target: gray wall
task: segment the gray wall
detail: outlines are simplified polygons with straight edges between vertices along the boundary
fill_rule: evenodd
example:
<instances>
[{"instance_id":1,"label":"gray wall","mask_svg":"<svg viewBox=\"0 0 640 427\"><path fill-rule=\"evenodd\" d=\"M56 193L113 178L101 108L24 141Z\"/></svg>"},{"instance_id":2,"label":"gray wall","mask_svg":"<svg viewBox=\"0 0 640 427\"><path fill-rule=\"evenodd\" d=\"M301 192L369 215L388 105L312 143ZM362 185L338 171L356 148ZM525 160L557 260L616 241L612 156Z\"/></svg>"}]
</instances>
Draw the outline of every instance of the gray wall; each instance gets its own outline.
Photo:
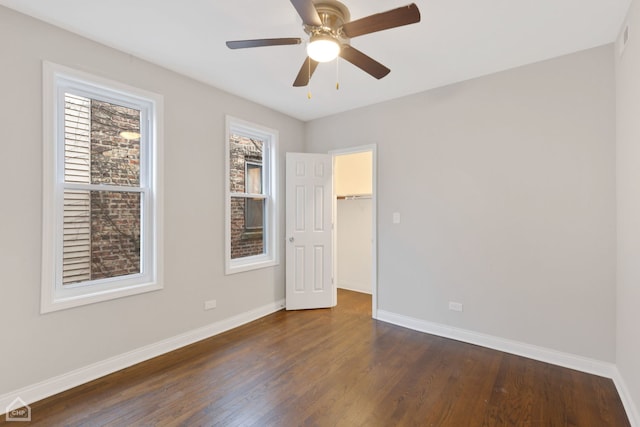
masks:
<instances>
[{"instance_id":1,"label":"gray wall","mask_svg":"<svg viewBox=\"0 0 640 427\"><path fill-rule=\"evenodd\" d=\"M628 18L631 29L631 38L622 57L616 56L617 107L617 151L618 241L617 252L618 256L617 275L618 280L617 341L617 365L625 381L630 396L635 403L635 419L640 422L640 365L640 311L637 307L640 303L640 31L640 3L636 0L632 4Z\"/></svg>"},{"instance_id":2,"label":"gray wall","mask_svg":"<svg viewBox=\"0 0 640 427\"><path fill-rule=\"evenodd\" d=\"M0 355L0 395L179 334L284 299L284 265L231 276L223 276L224 222L224 139L225 113L280 130L280 164L284 164L284 152L302 150L304 124L296 120L69 33L0 7L0 119L2 158L0 180L3 184L3 199L0 211L0 272L2 341ZM43 315L39 315L41 245L42 150L42 60L49 60L164 95L165 159L165 290ZM216 298L218 309L204 312L203 301ZM279 194L284 194L282 173ZM282 197L279 207L283 212L284 201ZM285 218L280 218L282 232Z\"/></svg>"},{"instance_id":3,"label":"gray wall","mask_svg":"<svg viewBox=\"0 0 640 427\"><path fill-rule=\"evenodd\" d=\"M439 323L609 362L615 362L615 218L615 87L612 45L597 48L307 123L306 133L307 151L315 152L374 143L378 145L378 294L380 309L426 321ZM464 303L464 313L448 311L449 300ZM401 212L402 224L392 225L392 212Z\"/></svg>"}]
</instances>

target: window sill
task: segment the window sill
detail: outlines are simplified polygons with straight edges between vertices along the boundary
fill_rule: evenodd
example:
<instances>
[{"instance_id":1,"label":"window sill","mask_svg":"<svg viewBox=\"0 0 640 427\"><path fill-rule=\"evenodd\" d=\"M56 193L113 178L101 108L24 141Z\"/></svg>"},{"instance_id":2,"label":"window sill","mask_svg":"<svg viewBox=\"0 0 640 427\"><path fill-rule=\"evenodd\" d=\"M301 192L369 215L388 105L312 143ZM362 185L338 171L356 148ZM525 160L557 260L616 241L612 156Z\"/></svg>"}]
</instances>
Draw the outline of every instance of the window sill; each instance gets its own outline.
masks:
<instances>
[{"instance_id":1,"label":"window sill","mask_svg":"<svg viewBox=\"0 0 640 427\"><path fill-rule=\"evenodd\" d=\"M227 264L225 270L225 274L228 275L275 266L279 264L278 260L273 259L264 255L258 255L260 256L244 257L230 260Z\"/></svg>"},{"instance_id":2,"label":"window sill","mask_svg":"<svg viewBox=\"0 0 640 427\"><path fill-rule=\"evenodd\" d=\"M91 292L87 292L80 294L62 296L53 294L47 295L43 294L41 302L41 314L63 310L67 309L91 304L140 294L159 290L163 288L162 284L155 282L150 283L144 283L137 285L113 288L109 289L101 288Z\"/></svg>"}]
</instances>

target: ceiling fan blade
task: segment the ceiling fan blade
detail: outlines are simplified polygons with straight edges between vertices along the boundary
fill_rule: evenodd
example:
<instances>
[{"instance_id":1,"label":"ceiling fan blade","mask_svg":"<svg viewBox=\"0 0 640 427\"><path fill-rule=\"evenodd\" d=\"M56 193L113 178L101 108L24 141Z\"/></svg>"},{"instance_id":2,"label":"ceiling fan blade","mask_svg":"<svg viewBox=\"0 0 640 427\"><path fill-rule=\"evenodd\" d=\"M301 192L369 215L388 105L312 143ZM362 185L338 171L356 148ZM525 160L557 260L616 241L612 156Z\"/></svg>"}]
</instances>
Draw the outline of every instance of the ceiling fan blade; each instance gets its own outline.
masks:
<instances>
[{"instance_id":1,"label":"ceiling fan blade","mask_svg":"<svg viewBox=\"0 0 640 427\"><path fill-rule=\"evenodd\" d=\"M390 73L390 69L349 45L343 45L340 52L341 57L369 74L377 79L381 79Z\"/></svg>"},{"instance_id":2,"label":"ceiling fan blade","mask_svg":"<svg viewBox=\"0 0 640 427\"><path fill-rule=\"evenodd\" d=\"M300 44L302 40L299 38L272 38L270 39L240 40L236 41L227 41L226 44L228 48L232 49L236 49L249 48L270 46L285 45L291 45Z\"/></svg>"},{"instance_id":3,"label":"ceiling fan blade","mask_svg":"<svg viewBox=\"0 0 640 427\"><path fill-rule=\"evenodd\" d=\"M322 22L312 1L313 0L291 0L292 4L302 19L303 23L307 25L316 26L321 26Z\"/></svg>"},{"instance_id":4,"label":"ceiling fan blade","mask_svg":"<svg viewBox=\"0 0 640 427\"><path fill-rule=\"evenodd\" d=\"M347 37L351 38L379 31L416 23L420 21L420 13L418 8L414 2L412 4L384 12L376 14L350 22L344 24L342 30Z\"/></svg>"},{"instance_id":5,"label":"ceiling fan blade","mask_svg":"<svg viewBox=\"0 0 640 427\"><path fill-rule=\"evenodd\" d=\"M299 87L308 85L310 79L318 65L318 62L307 57L302 66L293 84L294 87Z\"/></svg>"}]
</instances>

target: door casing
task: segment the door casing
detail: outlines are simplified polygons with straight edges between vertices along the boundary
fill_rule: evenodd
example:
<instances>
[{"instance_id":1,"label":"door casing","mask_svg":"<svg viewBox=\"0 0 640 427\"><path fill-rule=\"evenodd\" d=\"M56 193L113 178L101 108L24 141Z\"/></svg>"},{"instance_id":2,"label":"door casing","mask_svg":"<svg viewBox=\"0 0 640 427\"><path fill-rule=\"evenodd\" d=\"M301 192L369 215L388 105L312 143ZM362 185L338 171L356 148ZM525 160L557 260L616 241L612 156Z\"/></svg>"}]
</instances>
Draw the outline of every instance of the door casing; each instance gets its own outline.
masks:
<instances>
[{"instance_id":1,"label":"door casing","mask_svg":"<svg viewBox=\"0 0 640 427\"><path fill-rule=\"evenodd\" d=\"M377 319L378 299L377 260L377 162L377 144L366 145L342 149L331 150L329 153L332 157L333 164L335 169L336 157L343 155L365 152L372 152L372 243L371 247L372 253L372 270L371 274L372 280L371 286L372 296L372 318ZM336 186L334 181L333 189L334 188L332 212L334 220L332 243L333 247L332 251L333 255L333 277L337 279L337 253L336 249L337 239L337 228L336 224L337 216L337 201L335 191ZM334 280L334 286L337 286L337 280Z\"/></svg>"}]
</instances>

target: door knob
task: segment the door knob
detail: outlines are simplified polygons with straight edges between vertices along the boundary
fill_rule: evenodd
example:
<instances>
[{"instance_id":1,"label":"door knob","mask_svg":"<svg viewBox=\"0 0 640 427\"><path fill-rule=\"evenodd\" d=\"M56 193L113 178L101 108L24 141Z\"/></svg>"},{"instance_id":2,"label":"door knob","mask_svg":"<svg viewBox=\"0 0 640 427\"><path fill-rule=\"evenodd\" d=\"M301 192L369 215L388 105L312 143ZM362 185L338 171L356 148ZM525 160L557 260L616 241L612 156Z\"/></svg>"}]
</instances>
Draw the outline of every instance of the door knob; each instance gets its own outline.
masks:
<instances>
[{"instance_id":1,"label":"door knob","mask_svg":"<svg viewBox=\"0 0 640 427\"><path fill-rule=\"evenodd\" d=\"M294 241L294 237L289 237L289 242L293 243Z\"/></svg>"}]
</instances>

